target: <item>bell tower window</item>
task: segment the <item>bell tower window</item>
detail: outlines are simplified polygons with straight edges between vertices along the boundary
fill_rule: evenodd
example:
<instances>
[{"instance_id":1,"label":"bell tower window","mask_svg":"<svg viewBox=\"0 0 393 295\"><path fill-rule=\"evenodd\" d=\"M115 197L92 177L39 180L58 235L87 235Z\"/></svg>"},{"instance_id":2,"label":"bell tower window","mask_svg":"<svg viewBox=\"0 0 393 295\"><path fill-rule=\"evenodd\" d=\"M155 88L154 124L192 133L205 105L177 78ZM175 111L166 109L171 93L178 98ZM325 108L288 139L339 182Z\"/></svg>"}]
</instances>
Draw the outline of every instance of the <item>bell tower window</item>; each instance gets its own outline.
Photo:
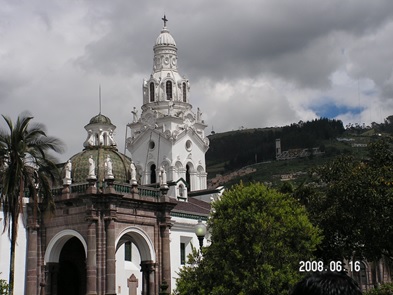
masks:
<instances>
[{"instance_id":1,"label":"bell tower window","mask_svg":"<svg viewBox=\"0 0 393 295\"><path fill-rule=\"evenodd\" d=\"M183 102L186 102L187 100L187 94L186 87L186 83L183 83L182 87L183 89Z\"/></svg>"},{"instance_id":2,"label":"bell tower window","mask_svg":"<svg viewBox=\"0 0 393 295\"><path fill-rule=\"evenodd\" d=\"M156 183L156 165L154 164L153 163L150 167L150 183L152 184Z\"/></svg>"},{"instance_id":3,"label":"bell tower window","mask_svg":"<svg viewBox=\"0 0 393 295\"><path fill-rule=\"evenodd\" d=\"M172 83L171 81L167 81L166 84L166 98L167 100L171 100L172 98Z\"/></svg>"},{"instance_id":4,"label":"bell tower window","mask_svg":"<svg viewBox=\"0 0 393 295\"><path fill-rule=\"evenodd\" d=\"M187 190L190 191L191 183L190 169L189 165L186 165L186 181L188 185L188 186Z\"/></svg>"},{"instance_id":5,"label":"bell tower window","mask_svg":"<svg viewBox=\"0 0 393 295\"><path fill-rule=\"evenodd\" d=\"M154 102L154 98L155 94L154 91L155 93L154 89L155 90L154 82L151 82L150 85L150 102Z\"/></svg>"}]
</instances>

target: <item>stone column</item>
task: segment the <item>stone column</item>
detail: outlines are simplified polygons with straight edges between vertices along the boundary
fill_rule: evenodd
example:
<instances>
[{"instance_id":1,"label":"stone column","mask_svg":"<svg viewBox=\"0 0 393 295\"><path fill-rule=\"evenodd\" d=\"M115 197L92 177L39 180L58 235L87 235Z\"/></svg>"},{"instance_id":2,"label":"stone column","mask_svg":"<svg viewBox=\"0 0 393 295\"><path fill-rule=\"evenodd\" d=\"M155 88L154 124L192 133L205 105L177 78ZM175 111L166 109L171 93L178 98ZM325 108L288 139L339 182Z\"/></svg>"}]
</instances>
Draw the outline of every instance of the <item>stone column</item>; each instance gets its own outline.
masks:
<instances>
[{"instance_id":1,"label":"stone column","mask_svg":"<svg viewBox=\"0 0 393 295\"><path fill-rule=\"evenodd\" d=\"M154 276L153 274L155 265L153 261L149 260L150 261L143 261L141 262L142 282L142 295L153 295L154 293Z\"/></svg>"},{"instance_id":2,"label":"stone column","mask_svg":"<svg viewBox=\"0 0 393 295\"><path fill-rule=\"evenodd\" d=\"M169 230L170 226L168 224L164 224L160 226L161 234L161 251L162 251L161 255L162 267L161 272L162 274L161 283L165 281L169 284L169 290L170 288L171 277L170 256L170 247Z\"/></svg>"},{"instance_id":3,"label":"stone column","mask_svg":"<svg viewBox=\"0 0 393 295\"><path fill-rule=\"evenodd\" d=\"M57 288L58 288L57 284L57 280L59 269L59 263L47 263L46 265L47 279L46 290L46 294L53 295L57 295ZM28 293L26 292L26 294L30 294ZM36 293L31 293L34 294Z\"/></svg>"},{"instance_id":4,"label":"stone column","mask_svg":"<svg viewBox=\"0 0 393 295\"><path fill-rule=\"evenodd\" d=\"M191 183L189 184L191 189L190 190L190 191L199 190L200 188L198 183L197 174L196 172L190 172L190 181Z\"/></svg>"},{"instance_id":5,"label":"stone column","mask_svg":"<svg viewBox=\"0 0 393 295\"><path fill-rule=\"evenodd\" d=\"M176 181L178 177L176 177L176 167L174 166L170 166L169 169L168 178L169 180L173 180Z\"/></svg>"},{"instance_id":6,"label":"stone column","mask_svg":"<svg viewBox=\"0 0 393 295\"><path fill-rule=\"evenodd\" d=\"M87 286L86 290L88 295L93 295L97 294L97 263L96 256L97 258L96 235L96 223L93 219L88 220L89 224L88 223L87 240L87 265L86 263L87 271Z\"/></svg>"},{"instance_id":7,"label":"stone column","mask_svg":"<svg viewBox=\"0 0 393 295\"><path fill-rule=\"evenodd\" d=\"M28 227L27 247L28 246L27 252L26 279L26 294L38 294L38 281L39 277L38 272L38 238L37 240L38 234L38 225L32 225Z\"/></svg>"},{"instance_id":8,"label":"stone column","mask_svg":"<svg viewBox=\"0 0 393 295\"><path fill-rule=\"evenodd\" d=\"M116 269L115 254L116 250L115 241L115 221L111 217L107 219L106 243L106 295L116 295Z\"/></svg>"}]
</instances>

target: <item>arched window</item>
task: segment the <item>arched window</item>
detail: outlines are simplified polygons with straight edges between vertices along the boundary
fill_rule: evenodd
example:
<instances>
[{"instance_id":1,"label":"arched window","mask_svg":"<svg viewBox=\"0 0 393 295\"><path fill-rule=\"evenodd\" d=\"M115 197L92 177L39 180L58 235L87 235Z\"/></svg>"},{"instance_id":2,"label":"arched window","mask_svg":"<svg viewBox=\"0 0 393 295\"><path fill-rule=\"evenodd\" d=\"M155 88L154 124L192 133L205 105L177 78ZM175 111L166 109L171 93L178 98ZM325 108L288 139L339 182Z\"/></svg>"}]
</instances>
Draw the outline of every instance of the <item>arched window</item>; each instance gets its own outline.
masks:
<instances>
[{"instance_id":1,"label":"arched window","mask_svg":"<svg viewBox=\"0 0 393 295\"><path fill-rule=\"evenodd\" d=\"M184 194L184 187L181 183L181 185L179 185L179 197L182 198L183 198Z\"/></svg>"},{"instance_id":2,"label":"arched window","mask_svg":"<svg viewBox=\"0 0 393 295\"><path fill-rule=\"evenodd\" d=\"M183 89L183 102L187 102L187 91L186 87L187 87L186 83L183 83L182 87Z\"/></svg>"},{"instance_id":3,"label":"arched window","mask_svg":"<svg viewBox=\"0 0 393 295\"><path fill-rule=\"evenodd\" d=\"M151 82L150 85L150 102L154 102L155 93L155 89L154 82Z\"/></svg>"},{"instance_id":4,"label":"arched window","mask_svg":"<svg viewBox=\"0 0 393 295\"><path fill-rule=\"evenodd\" d=\"M156 183L156 165L154 164L153 163L150 167L150 183L152 184Z\"/></svg>"},{"instance_id":5,"label":"arched window","mask_svg":"<svg viewBox=\"0 0 393 295\"><path fill-rule=\"evenodd\" d=\"M190 169L189 165L186 165L186 181L188 185L187 190L190 191L191 184Z\"/></svg>"},{"instance_id":6,"label":"arched window","mask_svg":"<svg viewBox=\"0 0 393 295\"><path fill-rule=\"evenodd\" d=\"M171 81L167 81L166 84L166 98L167 100L171 100L172 98L172 83Z\"/></svg>"}]
</instances>

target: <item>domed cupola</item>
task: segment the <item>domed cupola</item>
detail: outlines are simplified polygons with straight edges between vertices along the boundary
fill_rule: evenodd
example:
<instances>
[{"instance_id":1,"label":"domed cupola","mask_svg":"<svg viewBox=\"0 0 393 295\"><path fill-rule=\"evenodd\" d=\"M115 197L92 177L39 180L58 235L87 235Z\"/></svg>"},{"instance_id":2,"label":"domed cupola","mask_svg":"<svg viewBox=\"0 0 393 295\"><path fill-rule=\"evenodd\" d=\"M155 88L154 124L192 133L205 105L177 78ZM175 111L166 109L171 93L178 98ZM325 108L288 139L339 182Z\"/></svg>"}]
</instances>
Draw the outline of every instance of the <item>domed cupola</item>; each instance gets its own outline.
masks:
<instances>
[{"instance_id":1,"label":"domed cupola","mask_svg":"<svg viewBox=\"0 0 393 295\"><path fill-rule=\"evenodd\" d=\"M102 181L107 178L112 178L117 182L124 183L129 182L131 173L131 159L117 150L117 146L113 135L116 128L112 123L110 119L100 113L92 118L85 127L87 133L87 138L83 144L84 150L70 158L63 168L64 184L83 183L89 178L97 179L97 181ZM110 165L110 173L108 176L108 165ZM91 168L93 164L94 169Z\"/></svg>"},{"instance_id":2,"label":"domed cupola","mask_svg":"<svg viewBox=\"0 0 393 295\"><path fill-rule=\"evenodd\" d=\"M176 43L174 39L165 25L162 30L160 35L157 37L156 41L155 46L172 46L176 47Z\"/></svg>"},{"instance_id":3,"label":"domed cupola","mask_svg":"<svg viewBox=\"0 0 393 295\"><path fill-rule=\"evenodd\" d=\"M110 119L100 113L92 118L89 123L84 127L88 133L87 139L83 144L85 148L93 148L99 146L108 148L109 147L116 147L116 143L113 136L113 133L116 127L116 126L112 124Z\"/></svg>"}]
</instances>

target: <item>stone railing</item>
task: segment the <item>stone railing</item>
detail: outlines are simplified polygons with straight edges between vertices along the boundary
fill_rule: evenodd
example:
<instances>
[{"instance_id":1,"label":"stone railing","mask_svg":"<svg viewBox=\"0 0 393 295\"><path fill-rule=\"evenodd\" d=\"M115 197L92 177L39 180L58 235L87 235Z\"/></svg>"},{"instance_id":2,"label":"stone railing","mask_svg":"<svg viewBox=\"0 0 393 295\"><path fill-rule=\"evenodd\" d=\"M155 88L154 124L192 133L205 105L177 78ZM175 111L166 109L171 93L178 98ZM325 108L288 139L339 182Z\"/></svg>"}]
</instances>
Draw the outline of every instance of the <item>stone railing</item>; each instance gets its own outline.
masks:
<instances>
[{"instance_id":1,"label":"stone railing","mask_svg":"<svg viewBox=\"0 0 393 295\"><path fill-rule=\"evenodd\" d=\"M160 195L160 190L156 188L137 186L140 197L151 197L158 198ZM114 183L113 186L116 192L124 194L129 194L133 192L133 188L131 185L125 184ZM89 187L89 183L80 183L82 184L69 185L70 193L85 193ZM62 195L63 187L60 187L52 189L52 192L54 196L58 196ZM101 189L108 187L105 183L103 187L101 183L100 188Z\"/></svg>"}]
</instances>

